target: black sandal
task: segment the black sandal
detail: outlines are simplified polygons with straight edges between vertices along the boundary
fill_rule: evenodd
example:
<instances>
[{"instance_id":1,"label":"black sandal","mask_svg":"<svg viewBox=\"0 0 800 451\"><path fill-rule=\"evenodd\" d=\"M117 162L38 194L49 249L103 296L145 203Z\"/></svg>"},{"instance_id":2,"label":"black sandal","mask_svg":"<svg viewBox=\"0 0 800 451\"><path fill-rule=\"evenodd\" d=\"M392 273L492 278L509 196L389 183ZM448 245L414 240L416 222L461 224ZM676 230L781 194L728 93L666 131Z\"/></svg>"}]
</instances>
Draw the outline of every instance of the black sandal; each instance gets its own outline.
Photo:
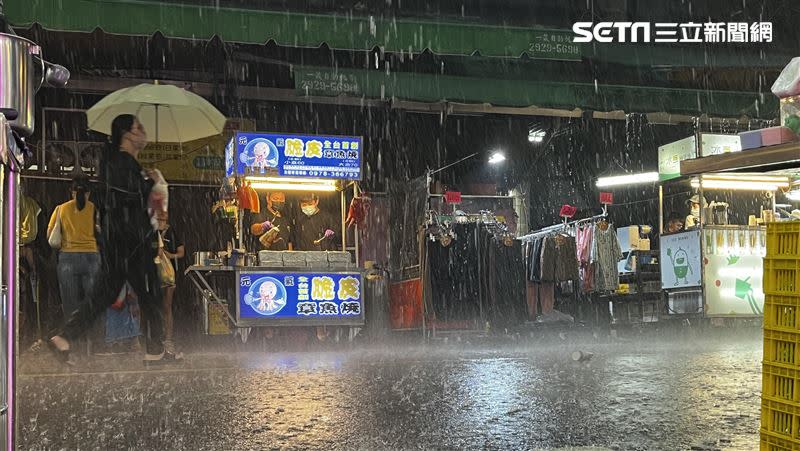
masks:
<instances>
[{"instance_id":1,"label":"black sandal","mask_svg":"<svg viewBox=\"0 0 800 451\"><path fill-rule=\"evenodd\" d=\"M59 349L52 341L53 337L52 337L46 341L49 349L53 352L54 356L62 363L67 364L71 364L69 359L70 349L64 350Z\"/></svg>"}]
</instances>

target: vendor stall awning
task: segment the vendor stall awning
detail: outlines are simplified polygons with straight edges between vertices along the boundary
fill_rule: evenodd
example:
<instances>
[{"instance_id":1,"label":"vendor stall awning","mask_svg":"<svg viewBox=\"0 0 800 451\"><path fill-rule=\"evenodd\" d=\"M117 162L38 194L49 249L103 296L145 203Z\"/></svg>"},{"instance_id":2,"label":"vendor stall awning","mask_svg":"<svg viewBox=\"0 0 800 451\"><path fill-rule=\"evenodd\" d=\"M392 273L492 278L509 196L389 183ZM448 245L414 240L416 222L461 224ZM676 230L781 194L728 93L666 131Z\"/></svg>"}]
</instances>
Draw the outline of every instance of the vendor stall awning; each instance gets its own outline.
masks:
<instances>
[{"instance_id":1,"label":"vendor stall awning","mask_svg":"<svg viewBox=\"0 0 800 451\"><path fill-rule=\"evenodd\" d=\"M582 46L572 43L572 31L530 28L489 26L470 24L388 19L379 17L308 14L208 6L209 2L195 5L156 1L114 0L28 0L6 2L4 13L15 27L38 23L47 29L90 32L99 27L109 33L136 35L151 35L158 31L169 37L207 40L217 35L227 42L265 43L271 40L281 45L300 47L318 47L324 43L335 49L369 50L378 47L389 52L419 53L427 49L440 54L518 57L524 54L536 58L566 60L581 60Z\"/></svg>"},{"instance_id":2,"label":"vendor stall awning","mask_svg":"<svg viewBox=\"0 0 800 451\"><path fill-rule=\"evenodd\" d=\"M316 48L324 44L333 49L370 50L377 47L387 52L413 54L429 50L437 54L516 58L524 56L536 59L579 61L584 58L641 67L732 67L751 68L756 60L760 67L780 69L794 55L790 46L771 46L767 52L755 45L750 48L729 48L722 46L710 52L699 46L629 44L625 43L596 46L584 46L572 42L571 24L564 24L561 29L542 27L519 27L467 22L450 22L408 18L330 14L302 14L295 12L273 11L213 6L213 2L180 2L145 0L17 0L5 2L4 13L12 25L19 27L37 23L50 30L91 32L98 28L112 34L151 36L158 31L167 37L204 40L217 36L227 42L263 44L272 41L285 46Z\"/></svg>"},{"instance_id":3,"label":"vendor stall awning","mask_svg":"<svg viewBox=\"0 0 800 451\"><path fill-rule=\"evenodd\" d=\"M712 172L765 172L796 168L800 168L800 143L791 143L738 152L728 153L681 161L681 176L692 176Z\"/></svg>"},{"instance_id":4,"label":"vendor stall awning","mask_svg":"<svg viewBox=\"0 0 800 451\"><path fill-rule=\"evenodd\" d=\"M294 70L295 89L298 95L333 96L347 95L377 98L394 98L428 102L483 103L501 106L570 109L578 108L598 111L663 112L694 115L707 114L716 116L737 117L744 115L757 118L764 112L777 111L778 103L776 98L751 92L739 92L636 86L613 85L533 80L493 79L395 72L388 74L382 71L299 67Z\"/></svg>"}]
</instances>

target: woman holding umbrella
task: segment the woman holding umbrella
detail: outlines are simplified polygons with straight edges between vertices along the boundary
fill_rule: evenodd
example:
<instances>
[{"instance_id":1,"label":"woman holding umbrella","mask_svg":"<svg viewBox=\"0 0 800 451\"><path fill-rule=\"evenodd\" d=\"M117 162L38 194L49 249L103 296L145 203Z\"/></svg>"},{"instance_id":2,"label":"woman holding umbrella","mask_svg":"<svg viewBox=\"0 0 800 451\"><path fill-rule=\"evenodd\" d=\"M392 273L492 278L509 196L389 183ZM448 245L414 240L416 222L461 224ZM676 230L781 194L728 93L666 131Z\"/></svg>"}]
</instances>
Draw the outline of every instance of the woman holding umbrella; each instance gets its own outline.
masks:
<instances>
[{"instance_id":1,"label":"woman holding umbrella","mask_svg":"<svg viewBox=\"0 0 800 451\"><path fill-rule=\"evenodd\" d=\"M154 262L158 248L157 234L152 226L148 211L148 202L154 183L148 172L144 171L137 160L139 153L147 145L147 134L136 116L123 114L116 117L111 124L110 143L100 167L99 176L102 187L100 192L105 198L101 200L104 277L99 278L90 301L74 312L68 320L62 333L51 338L49 344L63 360L67 361L71 341L85 333L92 323L116 298L126 281L131 285L139 300L142 316L143 331L146 338L146 352L144 358L146 362L176 361L181 357L164 351L163 336L162 294L156 266Z\"/></svg>"}]
</instances>

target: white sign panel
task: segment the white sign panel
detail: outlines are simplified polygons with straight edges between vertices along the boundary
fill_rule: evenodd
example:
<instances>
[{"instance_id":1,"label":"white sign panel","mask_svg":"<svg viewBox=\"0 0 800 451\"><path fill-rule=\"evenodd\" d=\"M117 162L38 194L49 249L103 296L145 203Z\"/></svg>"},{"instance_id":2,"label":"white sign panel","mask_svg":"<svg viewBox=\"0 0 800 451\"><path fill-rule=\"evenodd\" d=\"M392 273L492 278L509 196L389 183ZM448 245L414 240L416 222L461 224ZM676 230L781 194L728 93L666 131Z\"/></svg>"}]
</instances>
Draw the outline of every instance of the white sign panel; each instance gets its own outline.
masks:
<instances>
[{"instance_id":1,"label":"white sign panel","mask_svg":"<svg viewBox=\"0 0 800 451\"><path fill-rule=\"evenodd\" d=\"M706 248L704 281L705 299L705 313L710 316L759 316L763 314L764 296L762 283L766 233L763 229L708 228L704 231Z\"/></svg>"},{"instance_id":2,"label":"white sign panel","mask_svg":"<svg viewBox=\"0 0 800 451\"><path fill-rule=\"evenodd\" d=\"M662 289L670 289L696 287L701 286L701 269L702 259L699 229L686 232L664 236L660 236L660 258L661 280Z\"/></svg>"},{"instance_id":3,"label":"white sign panel","mask_svg":"<svg viewBox=\"0 0 800 451\"><path fill-rule=\"evenodd\" d=\"M708 316L759 316L763 314L764 296L762 284L763 270L763 258L759 256L738 256L708 255L706 259L704 288L706 301L705 311Z\"/></svg>"},{"instance_id":4,"label":"white sign panel","mask_svg":"<svg viewBox=\"0 0 800 451\"><path fill-rule=\"evenodd\" d=\"M742 150L741 141L741 137L738 135L720 134L713 134L703 133L701 136L701 143L700 152L702 157L734 152L738 152Z\"/></svg>"},{"instance_id":5,"label":"white sign panel","mask_svg":"<svg viewBox=\"0 0 800 451\"><path fill-rule=\"evenodd\" d=\"M662 181L680 177L680 164L681 160L697 158L697 141L694 135L675 142L658 147L658 166L659 177Z\"/></svg>"}]
</instances>

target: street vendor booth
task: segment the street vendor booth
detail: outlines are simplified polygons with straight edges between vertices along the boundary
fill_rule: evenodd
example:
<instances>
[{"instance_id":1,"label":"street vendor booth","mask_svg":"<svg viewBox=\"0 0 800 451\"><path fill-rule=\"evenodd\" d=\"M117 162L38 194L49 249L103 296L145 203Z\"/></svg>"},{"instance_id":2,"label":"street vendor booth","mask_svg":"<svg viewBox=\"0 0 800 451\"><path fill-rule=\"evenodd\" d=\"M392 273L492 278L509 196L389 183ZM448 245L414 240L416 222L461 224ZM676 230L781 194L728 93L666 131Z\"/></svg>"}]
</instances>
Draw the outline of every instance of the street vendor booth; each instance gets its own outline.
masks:
<instances>
[{"instance_id":1,"label":"street vendor booth","mask_svg":"<svg viewBox=\"0 0 800 451\"><path fill-rule=\"evenodd\" d=\"M361 195L357 183L362 178L363 142L361 137L301 135L278 133L234 133L226 148L226 174L214 214L227 220L233 231L233 239L224 252L200 252L187 272L203 297L206 333L226 333L227 322L239 329L263 326L362 326L364 322L364 277L357 265L358 246L357 213L353 210ZM353 201L346 217L348 196ZM348 241L348 225L355 229Z\"/></svg>"},{"instance_id":2,"label":"street vendor booth","mask_svg":"<svg viewBox=\"0 0 800 451\"><path fill-rule=\"evenodd\" d=\"M765 129L738 135L699 134L659 148L660 198L660 256L662 288L667 294L670 313L722 317L759 317L763 315L764 296L762 276L767 237L766 224L788 216L787 211L780 209L777 199L783 200L798 175L794 168L800 167L800 145L794 142L758 147L747 150L749 137L752 133L774 135L775 130Z\"/></svg>"}]
</instances>

